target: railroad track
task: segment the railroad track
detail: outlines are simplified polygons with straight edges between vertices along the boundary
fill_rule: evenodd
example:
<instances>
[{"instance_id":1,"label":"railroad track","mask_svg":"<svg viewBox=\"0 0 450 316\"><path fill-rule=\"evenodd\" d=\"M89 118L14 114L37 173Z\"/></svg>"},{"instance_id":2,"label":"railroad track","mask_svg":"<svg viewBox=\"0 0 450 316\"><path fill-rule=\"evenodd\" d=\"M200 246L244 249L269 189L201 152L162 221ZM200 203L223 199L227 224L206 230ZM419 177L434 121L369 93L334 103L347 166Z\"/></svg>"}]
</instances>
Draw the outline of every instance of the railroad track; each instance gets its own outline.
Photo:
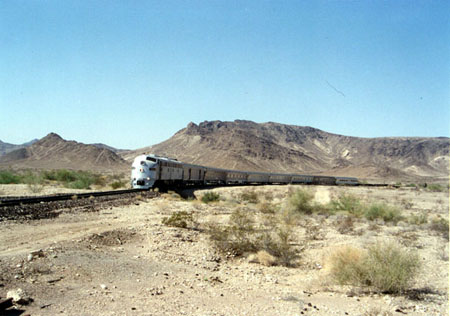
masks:
<instances>
[{"instance_id":1,"label":"railroad track","mask_svg":"<svg viewBox=\"0 0 450 316\"><path fill-rule=\"evenodd\" d=\"M61 201L77 199L81 199L104 196L108 196L142 192L143 191L148 191L144 189L124 189L126 190L103 191L84 193L59 194L43 196L36 196L14 197L5 197L0 199L0 207L24 205L27 204L33 204L50 202L55 201ZM360 186L383 187L390 186L387 184L360 184Z\"/></svg>"},{"instance_id":2,"label":"railroad track","mask_svg":"<svg viewBox=\"0 0 450 316\"><path fill-rule=\"evenodd\" d=\"M118 195L131 193L135 193L145 191L141 189L124 189L126 190L102 191L83 193L59 194L43 196L39 196L11 197L7 197L0 199L0 207L13 206L42 203L57 201L61 201L78 199L82 199L94 197L107 196Z\"/></svg>"}]
</instances>

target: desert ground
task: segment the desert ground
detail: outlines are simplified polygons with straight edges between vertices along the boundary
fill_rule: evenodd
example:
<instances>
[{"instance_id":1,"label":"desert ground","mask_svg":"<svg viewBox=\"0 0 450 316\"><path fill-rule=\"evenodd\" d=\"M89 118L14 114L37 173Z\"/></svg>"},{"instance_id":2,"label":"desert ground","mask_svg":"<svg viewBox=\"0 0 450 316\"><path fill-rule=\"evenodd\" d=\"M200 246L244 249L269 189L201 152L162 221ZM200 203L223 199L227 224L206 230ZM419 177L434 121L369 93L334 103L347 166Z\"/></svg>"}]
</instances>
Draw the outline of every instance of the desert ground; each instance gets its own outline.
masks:
<instances>
[{"instance_id":1,"label":"desert ground","mask_svg":"<svg viewBox=\"0 0 450 316\"><path fill-rule=\"evenodd\" d=\"M387 188L286 185L281 186L229 187L187 192L190 198L185 199L175 192L163 193L150 200L139 196L127 206L110 207L90 212L66 209L56 218L29 221L11 220L0 222L0 297L5 297L8 291L22 289L29 304L15 306L26 315L298 315L449 315L449 287L448 232L437 229L433 223L449 219L449 192L433 192L417 188ZM351 216L343 211L331 214L318 213L297 215L289 224L292 229L288 245L296 254L286 267L269 254L245 252L240 254L222 249L211 240L211 227L225 227L236 211L247 214L255 227L267 225L287 208L288 197L299 188L313 196L314 205L326 205L343 194L358 198L362 203L381 202L394 206L401 211L403 219L396 223ZM405 250L418 254L421 268L406 290L396 294L382 293L369 286L341 285L331 276L333 253L348 246L364 249L372 244L390 242ZM2 185L0 195L30 195L25 185ZM169 226L167 219L174 214L191 214L186 228ZM210 190L220 195L219 201L204 204L200 198ZM40 194L62 192L50 187L42 190ZM243 197L250 193L257 201ZM10 315L18 315L17 311L9 311Z\"/></svg>"}]
</instances>

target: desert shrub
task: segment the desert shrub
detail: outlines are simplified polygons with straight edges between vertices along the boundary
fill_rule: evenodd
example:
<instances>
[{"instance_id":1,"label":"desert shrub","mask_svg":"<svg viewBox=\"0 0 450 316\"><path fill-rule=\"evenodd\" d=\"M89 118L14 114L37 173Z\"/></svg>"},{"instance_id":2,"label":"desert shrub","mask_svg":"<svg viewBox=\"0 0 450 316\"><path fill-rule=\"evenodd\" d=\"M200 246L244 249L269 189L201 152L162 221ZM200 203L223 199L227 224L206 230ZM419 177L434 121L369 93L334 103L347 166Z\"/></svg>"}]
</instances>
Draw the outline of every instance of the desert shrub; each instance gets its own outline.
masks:
<instances>
[{"instance_id":1,"label":"desert shrub","mask_svg":"<svg viewBox=\"0 0 450 316\"><path fill-rule=\"evenodd\" d=\"M428 223L428 218L426 213L421 213L417 215L415 214L411 215L408 219L408 223L415 225L420 225Z\"/></svg>"},{"instance_id":2,"label":"desert shrub","mask_svg":"<svg viewBox=\"0 0 450 316\"><path fill-rule=\"evenodd\" d=\"M231 215L227 226L222 226L215 224L210 224L208 228L209 235L217 250L223 253L231 253L238 256L243 254L246 252L253 252L258 250L254 235L255 231L253 218L247 213L237 209Z\"/></svg>"},{"instance_id":3,"label":"desert shrub","mask_svg":"<svg viewBox=\"0 0 450 316\"><path fill-rule=\"evenodd\" d=\"M314 211L314 205L312 204L313 196L311 193L303 190L298 189L291 194L288 199L288 207L291 211L292 210L301 214L312 214Z\"/></svg>"},{"instance_id":4,"label":"desert shrub","mask_svg":"<svg viewBox=\"0 0 450 316\"><path fill-rule=\"evenodd\" d=\"M353 217L349 216L346 216L342 218L338 218L336 221L336 227L338 232L342 234L347 234L353 232L354 228L354 222Z\"/></svg>"},{"instance_id":5,"label":"desert shrub","mask_svg":"<svg viewBox=\"0 0 450 316\"><path fill-rule=\"evenodd\" d=\"M445 187L439 184L431 184L427 185L427 190L434 192L443 192L445 191Z\"/></svg>"},{"instance_id":6,"label":"desert shrub","mask_svg":"<svg viewBox=\"0 0 450 316\"><path fill-rule=\"evenodd\" d=\"M269 202L273 200L274 198L273 193L271 191L268 191L264 192L264 199Z\"/></svg>"},{"instance_id":7,"label":"desert shrub","mask_svg":"<svg viewBox=\"0 0 450 316\"><path fill-rule=\"evenodd\" d=\"M443 218L439 217L438 218L434 218L431 223L430 228L434 231L440 234L447 240L449 240L449 221Z\"/></svg>"},{"instance_id":8,"label":"desert shrub","mask_svg":"<svg viewBox=\"0 0 450 316\"><path fill-rule=\"evenodd\" d=\"M206 192L202 197L202 202L207 203L218 201L220 198L220 194L214 192L208 191L210 192Z\"/></svg>"},{"instance_id":9,"label":"desert shrub","mask_svg":"<svg viewBox=\"0 0 450 316\"><path fill-rule=\"evenodd\" d=\"M416 276L420 268L420 263L419 256L415 253L408 252L391 243L371 245L366 251L353 248L344 248L334 253L330 258L331 264L330 272L333 278L340 284L344 284L371 287L375 292L390 293L399 293L405 291Z\"/></svg>"},{"instance_id":10,"label":"desert shrub","mask_svg":"<svg viewBox=\"0 0 450 316\"><path fill-rule=\"evenodd\" d=\"M288 225L280 225L273 231L267 231L260 235L258 239L259 248L265 251L276 258L276 263L280 265L287 266L293 266L294 261L299 257L299 251L293 247L292 243L293 239L293 233L292 226Z\"/></svg>"},{"instance_id":11,"label":"desert shrub","mask_svg":"<svg viewBox=\"0 0 450 316\"><path fill-rule=\"evenodd\" d=\"M365 278L366 273L364 268L363 261L365 254L364 250L348 246L337 249L329 258L330 265L329 270L330 274L335 281L339 284L344 285L359 285Z\"/></svg>"},{"instance_id":12,"label":"desert shrub","mask_svg":"<svg viewBox=\"0 0 450 316\"><path fill-rule=\"evenodd\" d=\"M245 191L240 195L240 199L241 201L245 201L251 203L258 203L258 194L254 191Z\"/></svg>"},{"instance_id":13,"label":"desert shrub","mask_svg":"<svg viewBox=\"0 0 450 316\"><path fill-rule=\"evenodd\" d=\"M398 293L407 289L410 283L415 277L419 271L420 265L420 260L418 255L404 250L393 244L375 244L377 245L370 246L364 261L367 272L365 283L375 288L381 292L392 293Z\"/></svg>"},{"instance_id":14,"label":"desert shrub","mask_svg":"<svg viewBox=\"0 0 450 316\"><path fill-rule=\"evenodd\" d=\"M267 214L271 214L275 213L275 207L272 203L268 202L263 202L258 205L258 210L262 213Z\"/></svg>"},{"instance_id":15,"label":"desert shrub","mask_svg":"<svg viewBox=\"0 0 450 316\"><path fill-rule=\"evenodd\" d=\"M169 226L182 228L186 228L190 227L194 228L198 225L194 219L193 214L185 211L178 211L173 213L170 217L163 218L162 223L163 224Z\"/></svg>"},{"instance_id":16,"label":"desert shrub","mask_svg":"<svg viewBox=\"0 0 450 316\"><path fill-rule=\"evenodd\" d=\"M405 187L414 187L414 188L418 186L414 183L408 183L410 184L406 184Z\"/></svg>"},{"instance_id":17,"label":"desert shrub","mask_svg":"<svg viewBox=\"0 0 450 316\"><path fill-rule=\"evenodd\" d=\"M391 222L396 223L404 218L401 214L401 211L397 208L393 206L388 205L384 203L374 203L369 206L365 212L364 216L369 220L383 219L386 222Z\"/></svg>"},{"instance_id":18,"label":"desert shrub","mask_svg":"<svg viewBox=\"0 0 450 316\"><path fill-rule=\"evenodd\" d=\"M17 184L21 182L21 180L20 176L16 173L12 171L6 170L0 170L0 184Z\"/></svg>"},{"instance_id":19,"label":"desert shrub","mask_svg":"<svg viewBox=\"0 0 450 316\"><path fill-rule=\"evenodd\" d=\"M124 181L115 181L110 184L111 188L115 190L115 189L122 188L126 186L126 182Z\"/></svg>"},{"instance_id":20,"label":"desert shrub","mask_svg":"<svg viewBox=\"0 0 450 316\"><path fill-rule=\"evenodd\" d=\"M44 180L41 174L34 173L28 170L22 176L22 183L23 181L27 185L29 190L34 193L38 193L42 191L43 187Z\"/></svg>"},{"instance_id":21,"label":"desert shrub","mask_svg":"<svg viewBox=\"0 0 450 316\"><path fill-rule=\"evenodd\" d=\"M364 207L360 200L360 199L353 195L349 194L341 194L338 198L337 200L332 200L330 203L330 208L331 212L338 212L343 211L355 216L359 217L360 216L364 213Z\"/></svg>"}]
</instances>

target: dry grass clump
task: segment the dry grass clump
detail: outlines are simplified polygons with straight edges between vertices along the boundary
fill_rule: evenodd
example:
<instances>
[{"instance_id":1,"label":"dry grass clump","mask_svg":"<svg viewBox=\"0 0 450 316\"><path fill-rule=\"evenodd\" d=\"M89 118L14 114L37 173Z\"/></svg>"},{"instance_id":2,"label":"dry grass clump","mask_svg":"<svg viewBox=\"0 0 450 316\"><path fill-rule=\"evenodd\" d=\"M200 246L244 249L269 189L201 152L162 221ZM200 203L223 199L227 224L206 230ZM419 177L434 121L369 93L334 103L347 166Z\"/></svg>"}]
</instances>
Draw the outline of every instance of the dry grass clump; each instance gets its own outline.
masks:
<instances>
[{"instance_id":1,"label":"dry grass clump","mask_svg":"<svg viewBox=\"0 0 450 316\"><path fill-rule=\"evenodd\" d=\"M249 191L246 191L242 192L240 196L240 200L244 202L253 203L255 204L259 202L258 194L253 190Z\"/></svg>"},{"instance_id":2,"label":"dry grass clump","mask_svg":"<svg viewBox=\"0 0 450 316\"><path fill-rule=\"evenodd\" d=\"M353 195L349 194L341 194L336 200L332 200L329 205L330 211L331 213L340 212L346 212L352 215L357 217L361 217L364 213L364 206L361 202L360 199Z\"/></svg>"},{"instance_id":3,"label":"dry grass clump","mask_svg":"<svg viewBox=\"0 0 450 316\"><path fill-rule=\"evenodd\" d=\"M169 226L181 228L196 228L198 225L195 219L194 218L193 214L185 211L178 211L173 213L170 217L166 217L162 219L162 224Z\"/></svg>"},{"instance_id":4,"label":"dry grass clump","mask_svg":"<svg viewBox=\"0 0 450 316\"><path fill-rule=\"evenodd\" d=\"M345 217L338 218L336 221L336 227L338 232L342 234L348 234L353 232L354 230L354 221L353 217L349 216L345 216Z\"/></svg>"},{"instance_id":5,"label":"dry grass clump","mask_svg":"<svg viewBox=\"0 0 450 316\"><path fill-rule=\"evenodd\" d=\"M313 205L312 201L314 196L310 192L298 189L296 191L292 192L288 198L288 209L295 212L308 215L313 213L315 210L315 205Z\"/></svg>"},{"instance_id":6,"label":"dry grass clump","mask_svg":"<svg viewBox=\"0 0 450 316\"><path fill-rule=\"evenodd\" d=\"M215 202L220 200L220 194L219 194L215 192L209 191L210 192L206 192L202 197L202 202L206 203Z\"/></svg>"},{"instance_id":7,"label":"dry grass clump","mask_svg":"<svg viewBox=\"0 0 450 316\"><path fill-rule=\"evenodd\" d=\"M397 208L393 206L388 205L384 203L374 203L369 206L363 215L369 220L383 219L385 223L386 222L392 222L395 224L405 218L401 215L401 211Z\"/></svg>"},{"instance_id":8,"label":"dry grass clump","mask_svg":"<svg viewBox=\"0 0 450 316\"><path fill-rule=\"evenodd\" d=\"M411 215L408 219L408 223L410 224L417 225L422 225L428 223L428 217L426 213L422 212L422 213L416 215L416 214Z\"/></svg>"},{"instance_id":9,"label":"dry grass clump","mask_svg":"<svg viewBox=\"0 0 450 316\"><path fill-rule=\"evenodd\" d=\"M261 213L266 214L274 214L275 212L275 207L272 203L268 202L263 202L259 204L258 205L258 209Z\"/></svg>"},{"instance_id":10,"label":"dry grass clump","mask_svg":"<svg viewBox=\"0 0 450 316\"><path fill-rule=\"evenodd\" d=\"M338 250L330 257L330 274L337 283L344 285L352 285L372 288L375 292L388 293L400 293L405 291L416 276L420 268L420 261L417 254L406 251L391 243L383 243L370 246L365 250L358 249L349 247L345 247Z\"/></svg>"},{"instance_id":11,"label":"dry grass clump","mask_svg":"<svg viewBox=\"0 0 450 316\"><path fill-rule=\"evenodd\" d=\"M441 234L444 239L449 240L449 221L446 219L439 217L432 219L432 221L430 227L431 229L439 234Z\"/></svg>"},{"instance_id":12,"label":"dry grass clump","mask_svg":"<svg viewBox=\"0 0 450 316\"><path fill-rule=\"evenodd\" d=\"M277 264L286 266L290 266L294 265L294 261L298 256L298 250L292 246L293 234L292 226L286 224L274 216L269 216L270 218L265 221L265 226L256 227L253 215L240 209L236 209L231 215L227 225L223 226L215 224L209 224L208 229L210 239L217 250L224 254L235 256L243 255L246 253L256 253L263 251L276 259L272 265ZM257 260L262 264L268 264L263 262L268 260Z\"/></svg>"}]
</instances>

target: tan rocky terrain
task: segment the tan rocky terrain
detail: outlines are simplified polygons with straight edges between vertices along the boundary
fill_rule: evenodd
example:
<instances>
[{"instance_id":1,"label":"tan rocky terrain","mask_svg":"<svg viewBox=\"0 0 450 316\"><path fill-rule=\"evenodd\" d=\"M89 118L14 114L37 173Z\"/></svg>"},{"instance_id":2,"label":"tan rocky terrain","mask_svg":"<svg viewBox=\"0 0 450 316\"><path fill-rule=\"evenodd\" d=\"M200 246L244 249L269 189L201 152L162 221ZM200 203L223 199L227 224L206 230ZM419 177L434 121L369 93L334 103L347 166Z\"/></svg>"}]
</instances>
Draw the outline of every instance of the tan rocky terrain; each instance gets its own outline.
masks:
<instances>
[{"instance_id":1,"label":"tan rocky terrain","mask_svg":"<svg viewBox=\"0 0 450 316\"><path fill-rule=\"evenodd\" d=\"M107 148L100 148L94 145L88 145L74 141L66 141L56 134L50 133L45 137L34 143L31 146L12 151L0 157L0 168L5 168L9 167L18 168L63 169L102 171L121 172L129 169L129 164L114 152Z\"/></svg>"},{"instance_id":2,"label":"tan rocky terrain","mask_svg":"<svg viewBox=\"0 0 450 316\"><path fill-rule=\"evenodd\" d=\"M75 210L67 209L57 218L29 221L0 221L0 296L5 296L8 291L20 288L33 300L29 305L19 306L26 314L39 315L293 315L448 315L449 264L448 259L448 233L434 229L433 223L439 218L448 220L448 192L432 192L414 188L383 188L308 186L217 187L211 191L220 194L220 201L206 204L196 200L183 200L176 193L163 194L159 197L147 200L137 197L132 205L107 208L97 211L80 213ZM212 243L208 231L211 224L227 224L235 210L243 211L254 219L255 226L267 222L269 213L263 205L268 202L281 212L285 207L287 197L298 189L312 193L315 204L324 205L344 193L353 195L364 202L386 202L401 210L404 219L394 224L382 220L370 221L364 218L353 218L349 223L345 214L326 215L314 214L301 216L295 223L290 245L300 256L292 262L292 267L270 266L269 261L249 253L237 257L217 250ZM345 246L363 247L374 243L390 241L409 251L417 253L421 264L419 273L404 293L397 295L373 292L370 288L338 285L330 276L330 255ZM194 221L185 228L173 227L163 224L163 220L180 211L192 212ZM242 198L250 193L257 197L258 202ZM210 190L196 190L193 195L200 197ZM11 185L9 192L23 187ZM25 194L18 191L15 195Z\"/></svg>"},{"instance_id":3,"label":"tan rocky terrain","mask_svg":"<svg viewBox=\"0 0 450 316\"><path fill-rule=\"evenodd\" d=\"M449 179L449 138L443 137L430 138L408 137L360 138L332 134L310 127L287 125L272 122L259 124L249 121L237 120L233 122L206 121L198 125L191 123L169 139L160 144L121 154L128 160L143 152L153 153L176 158L181 161L203 165L240 170L319 173L344 176L355 176L367 179L413 180L431 178Z\"/></svg>"}]
</instances>

